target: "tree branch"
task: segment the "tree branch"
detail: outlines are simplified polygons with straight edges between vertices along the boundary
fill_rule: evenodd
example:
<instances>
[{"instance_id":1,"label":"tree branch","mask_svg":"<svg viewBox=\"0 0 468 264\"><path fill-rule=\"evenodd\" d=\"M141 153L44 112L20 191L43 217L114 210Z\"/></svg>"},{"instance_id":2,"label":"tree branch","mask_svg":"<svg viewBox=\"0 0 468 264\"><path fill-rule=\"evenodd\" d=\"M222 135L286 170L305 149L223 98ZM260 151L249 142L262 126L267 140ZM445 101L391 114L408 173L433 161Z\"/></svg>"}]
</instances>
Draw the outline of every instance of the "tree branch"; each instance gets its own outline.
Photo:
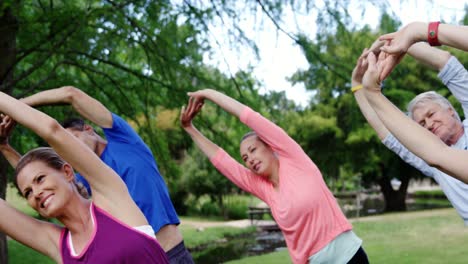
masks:
<instances>
[{"instance_id":1,"label":"tree branch","mask_svg":"<svg viewBox=\"0 0 468 264\"><path fill-rule=\"evenodd\" d=\"M71 28L69 32L67 33L56 43L49 50L45 51L48 52L44 58L37 63L36 63L27 70L22 73L16 78L11 82L1 85L0 89L4 89L6 87L13 86L20 81L28 76L40 67L49 59L59 46L61 46L69 37L75 33L78 28L79 24L75 24L74 23L75 27ZM40 44L33 48L24 51L25 53L18 58L16 60L11 66L6 73L7 74L13 70L19 62L32 53L36 51L40 51L39 47L43 45L47 41L41 41ZM52 36L54 37L63 30L62 29L58 31ZM62 28L66 29L67 27ZM7 75L0 77L1 78Z\"/></svg>"},{"instance_id":2,"label":"tree branch","mask_svg":"<svg viewBox=\"0 0 468 264\"><path fill-rule=\"evenodd\" d=\"M65 51L65 53L70 54L75 54L84 56L102 63L105 64L112 66L123 71L131 74L141 79L151 80L149 81L155 82L167 88L173 88L173 87L167 84L162 81L143 74L135 70L129 68L116 62L104 59L88 53L76 50L67 50L69 51Z\"/></svg>"},{"instance_id":3,"label":"tree branch","mask_svg":"<svg viewBox=\"0 0 468 264\"><path fill-rule=\"evenodd\" d=\"M123 90L123 89L119 82L106 73L87 66L85 66L73 61L67 61L63 64L67 64L78 68L84 72L87 76L90 81L97 87L101 87L100 86L95 80L90 73L92 73L103 76L104 77L113 85L121 96L122 98L126 98L127 96ZM100 90L105 93L108 98L112 98L104 90ZM133 112L135 112L133 105L129 105ZM118 108L120 107L117 104L113 104Z\"/></svg>"},{"instance_id":4,"label":"tree branch","mask_svg":"<svg viewBox=\"0 0 468 264\"><path fill-rule=\"evenodd\" d=\"M51 78L56 75L56 69L61 65L65 62L64 61L60 61L54 66L48 75L34 85L29 88L19 95L18 98L22 98L26 95L33 91Z\"/></svg>"},{"instance_id":5,"label":"tree branch","mask_svg":"<svg viewBox=\"0 0 468 264\"><path fill-rule=\"evenodd\" d=\"M234 84L241 98L244 98L243 94L241 90L240 86L237 82L231 69L230 65L227 60L225 55L223 54L222 49L220 49L224 61L228 69L229 75L230 75L230 79ZM202 25L203 25L205 29L213 38L218 47L222 47L221 43L218 40L209 28L208 26L202 18L200 21ZM184 0L184 3L188 6L190 10L196 14L198 14L198 10L186 0ZM222 19L223 23L225 22Z\"/></svg>"}]
</instances>

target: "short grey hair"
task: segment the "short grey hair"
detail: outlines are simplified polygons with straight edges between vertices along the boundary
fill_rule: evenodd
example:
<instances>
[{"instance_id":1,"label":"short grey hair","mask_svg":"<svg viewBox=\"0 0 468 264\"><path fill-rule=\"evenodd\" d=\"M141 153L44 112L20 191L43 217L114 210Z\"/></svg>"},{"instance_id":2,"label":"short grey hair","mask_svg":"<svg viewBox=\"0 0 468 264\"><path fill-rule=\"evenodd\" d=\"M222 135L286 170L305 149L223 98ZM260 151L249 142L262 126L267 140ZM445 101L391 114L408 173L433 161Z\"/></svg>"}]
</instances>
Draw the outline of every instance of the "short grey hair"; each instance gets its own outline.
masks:
<instances>
[{"instance_id":1,"label":"short grey hair","mask_svg":"<svg viewBox=\"0 0 468 264\"><path fill-rule=\"evenodd\" d=\"M408 115L412 120L413 118L413 111L419 106L417 105L423 104L429 102L435 103L439 105L445 109L452 109L454 113L457 120L461 122L461 120L457 112L451 103L444 97L438 93L434 91L429 91L420 94L413 98L408 104L407 109Z\"/></svg>"}]
</instances>

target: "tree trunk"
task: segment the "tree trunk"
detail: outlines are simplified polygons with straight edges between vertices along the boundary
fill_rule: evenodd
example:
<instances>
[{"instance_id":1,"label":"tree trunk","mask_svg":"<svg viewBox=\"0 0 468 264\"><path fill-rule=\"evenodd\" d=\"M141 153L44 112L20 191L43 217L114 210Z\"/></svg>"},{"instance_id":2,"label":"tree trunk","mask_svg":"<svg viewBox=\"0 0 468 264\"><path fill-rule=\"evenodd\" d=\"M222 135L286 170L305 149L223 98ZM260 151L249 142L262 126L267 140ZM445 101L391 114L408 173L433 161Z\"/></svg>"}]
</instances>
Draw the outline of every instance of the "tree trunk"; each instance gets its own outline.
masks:
<instances>
[{"instance_id":1,"label":"tree trunk","mask_svg":"<svg viewBox=\"0 0 468 264\"><path fill-rule=\"evenodd\" d=\"M398 190L394 190L391 184L391 179L394 178L390 175L385 175L386 169L382 167L383 177L379 181L379 185L383 194L385 202L385 212L406 211L407 209L406 202L407 190L409 183L410 177L406 172L399 176L399 180L402 182Z\"/></svg>"},{"instance_id":2,"label":"tree trunk","mask_svg":"<svg viewBox=\"0 0 468 264\"><path fill-rule=\"evenodd\" d=\"M1 199L5 199L6 194L7 178L7 167L8 165L4 157L0 158L0 197ZM8 263L8 256L7 243L5 234L4 234L0 232L0 263Z\"/></svg>"},{"instance_id":3,"label":"tree trunk","mask_svg":"<svg viewBox=\"0 0 468 264\"><path fill-rule=\"evenodd\" d=\"M4 8L4 1L0 0L0 41L0 83L1 91L6 93L11 94L12 88L11 86L4 87L4 85L12 80L13 76L13 72L11 68L14 64L16 55L15 51L16 47L16 42L17 22L10 7ZM7 178L7 170L9 165L2 156L0 159L0 198L4 200L6 196ZM0 263L8 263L8 258L7 243L5 234L0 233Z\"/></svg>"}]
</instances>

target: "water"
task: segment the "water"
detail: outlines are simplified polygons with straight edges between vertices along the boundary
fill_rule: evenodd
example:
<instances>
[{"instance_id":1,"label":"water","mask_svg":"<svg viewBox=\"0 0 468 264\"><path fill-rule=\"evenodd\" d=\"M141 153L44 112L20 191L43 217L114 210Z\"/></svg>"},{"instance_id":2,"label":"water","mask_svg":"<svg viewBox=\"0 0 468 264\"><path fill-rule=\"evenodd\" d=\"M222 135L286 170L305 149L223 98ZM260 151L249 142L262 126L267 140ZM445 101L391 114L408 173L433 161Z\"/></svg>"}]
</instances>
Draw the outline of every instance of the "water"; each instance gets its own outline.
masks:
<instances>
[{"instance_id":1,"label":"water","mask_svg":"<svg viewBox=\"0 0 468 264\"><path fill-rule=\"evenodd\" d=\"M280 231L259 231L252 233L230 238L222 241L217 241L217 242L202 248L199 248L195 250L191 250L195 263L203 263L210 264L221 263L249 256L258 255L281 250L286 250L286 245L283 237Z\"/></svg>"}]
</instances>

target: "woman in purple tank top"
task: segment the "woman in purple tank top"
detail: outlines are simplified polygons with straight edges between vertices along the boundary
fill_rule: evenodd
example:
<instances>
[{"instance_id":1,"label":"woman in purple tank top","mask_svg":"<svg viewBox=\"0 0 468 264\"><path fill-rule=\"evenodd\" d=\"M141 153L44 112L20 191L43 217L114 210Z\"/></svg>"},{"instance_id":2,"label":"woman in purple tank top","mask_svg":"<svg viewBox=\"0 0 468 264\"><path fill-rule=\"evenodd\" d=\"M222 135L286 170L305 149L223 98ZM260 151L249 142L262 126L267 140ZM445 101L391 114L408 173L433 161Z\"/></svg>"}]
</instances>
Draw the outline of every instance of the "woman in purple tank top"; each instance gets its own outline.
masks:
<instances>
[{"instance_id":1,"label":"woman in purple tank top","mask_svg":"<svg viewBox=\"0 0 468 264\"><path fill-rule=\"evenodd\" d=\"M168 263L167 257L154 236L154 231L145 232L140 230L147 228L148 223L143 214L132 200L124 183L118 175L101 161L97 155L89 148L60 126L56 120L3 93L0 93L0 113L6 114L0 116L0 129L9 129L14 125L12 119L30 129L47 141L52 148L40 148L32 150L23 156L16 166L15 183L22 195L26 198L29 205L45 218L56 218L62 223L63 227L44 221L40 221L15 210L4 200L0 198L0 231L14 239L48 256L59 263ZM80 189L75 182L73 167L89 182L94 196L90 201L80 194Z\"/></svg>"}]
</instances>

